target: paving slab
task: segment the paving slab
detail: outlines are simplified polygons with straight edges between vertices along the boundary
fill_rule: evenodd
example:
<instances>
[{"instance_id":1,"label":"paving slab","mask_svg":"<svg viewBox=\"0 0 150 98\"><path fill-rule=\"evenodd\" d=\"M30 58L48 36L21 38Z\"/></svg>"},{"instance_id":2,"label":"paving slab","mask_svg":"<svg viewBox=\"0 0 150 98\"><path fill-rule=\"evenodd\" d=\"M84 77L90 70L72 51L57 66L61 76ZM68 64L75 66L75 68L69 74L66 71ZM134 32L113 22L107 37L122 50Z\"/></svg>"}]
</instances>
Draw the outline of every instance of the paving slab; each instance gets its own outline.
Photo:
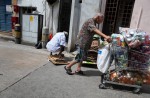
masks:
<instances>
[{"instance_id":1,"label":"paving slab","mask_svg":"<svg viewBox=\"0 0 150 98\"><path fill-rule=\"evenodd\" d=\"M32 46L28 46L16 44L14 42L10 41L0 41L0 75L0 91L4 90L5 89L14 83L18 81L31 72L42 66L47 63L48 63L47 59L47 55L49 53L45 50L37 50L33 47Z\"/></svg>"}]
</instances>

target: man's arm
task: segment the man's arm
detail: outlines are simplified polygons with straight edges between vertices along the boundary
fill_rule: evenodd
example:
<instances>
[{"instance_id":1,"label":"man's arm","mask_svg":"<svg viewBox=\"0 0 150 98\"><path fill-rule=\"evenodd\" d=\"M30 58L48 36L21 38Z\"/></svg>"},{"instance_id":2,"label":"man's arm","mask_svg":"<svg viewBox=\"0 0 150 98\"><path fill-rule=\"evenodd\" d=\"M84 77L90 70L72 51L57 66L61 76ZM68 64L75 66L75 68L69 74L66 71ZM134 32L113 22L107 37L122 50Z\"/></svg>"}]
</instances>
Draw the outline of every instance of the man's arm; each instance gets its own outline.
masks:
<instances>
[{"instance_id":1,"label":"man's arm","mask_svg":"<svg viewBox=\"0 0 150 98\"><path fill-rule=\"evenodd\" d=\"M61 57L62 57L62 52L63 52L65 47L62 45L60 45L60 51L58 55Z\"/></svg>"},{"instance_id":2,"label":"man's arm","mask_svg":"<svg viewBox=\"0 0 150 98\"><path fill-rule=\"evenodd\" d=\"M107 40L105 41L111 42L112 41L111 37L106 35L96 28L96 29L93 30L95 33L105 38Z\"/></svg>"},{"instance_id":3,"label":"man's arm","mask_svg":"<svg viewBox=\"0 0 150 98\"><path fill-rule=\"evenodd\" d=\"M61 35L60 38L60 44L59 42L60 47L60 51L58 55L59 55L61 58L63 54L62 53L64 50L66 43L66 38L65 40L66 36L65 35Z\"/></svg>"}]
</instances>

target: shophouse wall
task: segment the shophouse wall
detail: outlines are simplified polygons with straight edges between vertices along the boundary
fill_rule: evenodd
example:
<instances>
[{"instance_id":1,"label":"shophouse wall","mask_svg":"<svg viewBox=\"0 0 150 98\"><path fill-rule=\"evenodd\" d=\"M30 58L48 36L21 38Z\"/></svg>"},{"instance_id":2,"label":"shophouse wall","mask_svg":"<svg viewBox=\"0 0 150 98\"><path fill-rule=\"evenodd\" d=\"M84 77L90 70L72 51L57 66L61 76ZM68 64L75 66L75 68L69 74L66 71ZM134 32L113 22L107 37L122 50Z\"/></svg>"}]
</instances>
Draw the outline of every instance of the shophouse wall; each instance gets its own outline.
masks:
<instances>
[{"instance_id":1,"label":"shophouse wall","mask_svg":"<svg viewBox=\"0 0 150 98\"><path fill-rule=\"evenodd\" d=\"M53 27L52 24L52 6L49 6L47 3L47 1L45 5L45 2L46 0L18 0L18 5L21 6L27 6L32 7L30 6L35 7L36 7L38 12L40 12L40 14L44 15L44 17L43 21L44 19L43 23L44 25L42 26L45 26L49 28L49 32L52 32L52 30L54 35L57 31L58 25L58 17L59 13L58 15L59 12L59 0L58 1L58 2L55 3L53 9ZM46 12L46 18L45 15L45 10ZM45 21L46 19L46 23Z\"/></svg>"},{"instance_id":2,"label":"shophouse wall","mask_svg":"<svg viewBox=\"0 0 150 98\"><path fill-rule=\"evenodd\" d=\"M82 2L79 6L77 3L77 0L72 0L72 4L71 15L70 21L69 38L68 44L67 48L68 46L68 51L72 51L75 47L74 48L77 39L77 35L83 24L85 20L89 19L87 18L91 18L98 12L100 12L100 7L102 0L94 0L94 2L91 0L82 0ZM44 15L44 19L43 23L45 27L45 23L48 28L49 26L49 32L53 31L53 35L54 34L57 32L58 24L59 8L59 0L58 1L54 6L53 11L53 30L52 27L52 7L50 6L46 3L46 11L45 9L45 5L44 1L46 0L18 0L18 5L21 6L27 6L32 7L30 6L37 7L37 9L40 13L40 14ZM45 21L45 10L46 12L46 24Z\"/></svg>"},{"instance_id":3,"label":"shophouse wall","mask_svg":"<svg viewBox=\"0 0 150 98\"><path fill-rule=\"evenodd\" d=\"M69 38L68 47L68 51L73 51L74 49L75 44L77 39L77 35L83 24L87 19L91 18L98 12L100 12L100 6L101 0L82 0L82 4L81 2L79 6L74 0L72 3L72 7L71 18L70 27ZM78 21L80 22L77 22Z\"/></svg>"},{"instance_id":4,"label":"shophouse wall","mask_svg":"<svg viewBox=\"0 0 150 98\"><path fill-rule=\"evenodd\" d=\"M91 18L98 12L100 12L100 6L101 0L93 0L95 1L91 0L82 0L81 9L81 13L80 24L80 28L78 29L81 29L82 25L87 19Z\"/></svg>"},{"instance_id":5,"label":"shophouse wall","mask_svg":"<svg viewBox=\"0 0 150 98\"><path fill-rule=\"evenodd\" d=\"M147 32L150 33L150 26L149 28L150 24L150 10L149 12L150 6L150 0L135 0L135 3L132 16L130 27L133 28L138 28L142 29Z\"/></svg>"}]
</instances>

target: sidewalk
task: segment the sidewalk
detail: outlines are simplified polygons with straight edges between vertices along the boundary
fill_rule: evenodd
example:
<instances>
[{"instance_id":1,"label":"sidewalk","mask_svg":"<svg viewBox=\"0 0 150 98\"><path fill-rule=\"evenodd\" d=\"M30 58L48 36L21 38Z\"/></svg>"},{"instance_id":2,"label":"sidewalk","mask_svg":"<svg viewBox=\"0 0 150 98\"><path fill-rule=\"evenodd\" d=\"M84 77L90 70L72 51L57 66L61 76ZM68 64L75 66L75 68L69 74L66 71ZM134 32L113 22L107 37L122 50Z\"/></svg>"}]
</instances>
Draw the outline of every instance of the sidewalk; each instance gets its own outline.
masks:
<instances>
[{"instance_id":1,"label":"sidewalk","mask_svg":"<svg viewBox=\"0 0 150 98\"><path fill-rule=\"evenodd\" d=\"M13 41L15 40L13 36L12 37L12 32L1 32L0 30L0 38Z\"/></svg>"},{"instance_id":2,"label":"sidewalk","mask_svg":"<svg viewBox=\"0 0 150 98\"><path fill-rule=\"evenodd\" d=\"M12 32L1 32L0 30L0 38L1 38L5 40L15 41L15 38L12 36ZM65 56L73 58L75 54L75 52L70 52L64 51L63 54L64 52ZM26 43L26 45L27 45L27 44ZM44 49L44 48L43 47L43 49Z\"/></svg>"},{"instance_id":3,"label":"sidewalk","mask_svg":"<svg viewBox=\"0 0 150 98\"><path fill-rule=\"evenodd\" d=\"M144 88L146 93L139 95L134 94L117 90L113 90L109 89L105 90L99 89L100 80L100 76L101 74L99 70L90 66L84 67L83 65L82 69L86 75L85 76L73 75L71 76L66 74L66 72L64 69L64 65L54 66L51 62L47 61L48 50L44 49L35 49L34 47L26 45L16 44L14 42L10 41L2 41L4 40L0 41L0 53L0 74L2 74L0 77L0 98L121 98L134 98L149 98L150 87L146 86L146 88ZM71 70L75 71L77 66L73 66ZM64 51L66 55L71 53L69 52L68 52Z\"/></svg>"}]
</instances>

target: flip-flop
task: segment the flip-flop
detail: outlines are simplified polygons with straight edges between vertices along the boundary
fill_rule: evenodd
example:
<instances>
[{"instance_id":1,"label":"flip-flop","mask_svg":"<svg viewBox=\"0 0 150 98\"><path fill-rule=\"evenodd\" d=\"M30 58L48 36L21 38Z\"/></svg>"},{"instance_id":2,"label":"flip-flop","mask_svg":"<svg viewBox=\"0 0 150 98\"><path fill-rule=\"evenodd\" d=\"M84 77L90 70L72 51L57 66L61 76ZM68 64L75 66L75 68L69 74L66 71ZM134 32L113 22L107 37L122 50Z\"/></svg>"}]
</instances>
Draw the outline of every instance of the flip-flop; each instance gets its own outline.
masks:
<instances>
[{"instance_id":1,"label":"flip-flop","mask_svg":"<svg viewBox=\"0 0 150 98\"><path fill-rule=\"evenodd\" d=\"M67 74L69 75L73 75L74 73L73 74L71 68L66 68L66 66L63 68L65 69Z\"/></svg>"},{"instance_id":2,"label":"flip-flop","mask_svg":"<svg viewBox=\"0 0 150 98\"><path fill-rule=\"evenodd\" d=\"M81 70L79 71L75 71L75 74L80 75L85 75L83 71Z\"/></svg>"}]
</instances>

